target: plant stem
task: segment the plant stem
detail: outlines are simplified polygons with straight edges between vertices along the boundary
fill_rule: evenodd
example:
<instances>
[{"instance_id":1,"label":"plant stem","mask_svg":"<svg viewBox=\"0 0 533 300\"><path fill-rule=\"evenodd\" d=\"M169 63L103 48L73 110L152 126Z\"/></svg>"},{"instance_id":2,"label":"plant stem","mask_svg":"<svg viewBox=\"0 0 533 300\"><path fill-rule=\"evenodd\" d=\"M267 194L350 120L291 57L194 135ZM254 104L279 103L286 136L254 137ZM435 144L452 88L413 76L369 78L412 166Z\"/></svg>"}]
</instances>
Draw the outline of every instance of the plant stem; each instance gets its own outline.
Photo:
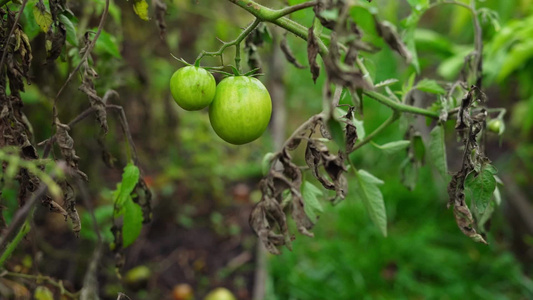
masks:
<instances>
[{"instance_id":1,"label":"plant stem","mask_svg":"<svg viewBox=\"0 0 533 300\"><path fill-rule=\"evenodd\" d=\"M218 51L212 52L202 51L199 55L194 64L198 66L201 59L206 56L222 56L223 51L227 48L231 46L236 46L236 53L240 53L240 43L258 26L261 22L260 18L256 18L250 25L246 27L244 31L243 30L236 39L230 42L224 42L220 49ZM237 63L237 54L236 56L236 65Z\"/></svg>"},{"instance_id":2,"label":"plant stem","mask_svg":"<svg viewBox=\"0 0 533 300\"><path fill-rule=\"evenodd\" d=\"M26 274L11 272L6 272L2 274L4 275L2 276L8 276L21 278L35 280L36 282L40 282L45 281L50 284L58 288L59 289L61 294L69 297L73 299L74 299L78 298L79 294L80 293L72 293L67 290L64 286L62 281L61 280L57 281L49 276L37 275Z\"/></svg>"},{"instance_id":3,"label":"plant stem","mask_svg":"<svg viewBox=\"0 0 533 300\"><path fill-rule=\"evenodd\" d=\"M365 90L364 89L363 93L368 96L389 107L398 112L404 112L416 114L425 116L437 119L439 118L439 113L431 111L421 108L413 106L400 103L393 100L379 93L373 91Z\"/></svg>"},{"instance_id":4,"label":"plant stem","mask_svg":"<svg viewBox=\"0 0 533 300\"><path fill-rule=\"evenodd\" d=\"M274 11L273 16L274 19L278 19L294 12L307 8L312 7L316 5L318 1L310 1L302 3L291 6L286 7L282 9L276 10Z\"/></svg>"},{"instance_id":5,"label":"plant stem","mask_svg":"<svg viewBox=\"0 0 533 300\"><path fill-rule=\"evenodd\" d=\"M0 7L5 5L11 1L12 0L0 0Z\"/></svg>"},{"instance_id":6,"label":"plant stem","mask_svg":"<svg viewBox=\"0 0 533 300\"><path fill-rule=\"evenodd\" d=\"M308 29L302 25L296 22L285 17L280 17L284 14L281 12L285 9L278 10L274 10L267 7L261 5L252 0L228 0L244 9L253 15L261 21L269 22L274 24L286 30L307 41L308 37ZM327 47L321 39L318 39L319 49L319 53L322 55L326 55L328 51Z\"/></svg>"},{"instance_id":7,"label":"plant stem","mask_svg":"<svg viewBox=\"0 0 533 300\"><path fill-rule=\"evenodd\" d=\"M4 267L3 266L6 260L10 257L14 250L15 250L22 239L29 231L30 230L30 226L28 220L26 220L22 227L19 230L17 234L14 239L10 242L0 258L0 267Z\"/></svg>"},{"instance_id":8,"label":"plant stem","mask_svg":"<svg viewBox=\"0 0 533 300\"><path fill-rule=\"evenodd\" d=\"M399 112L394 110L393 115L392 115L383 123L376 129L371 133L365 137L362 141L355 145L352 151L353 152L371 141L374 137L380 133L390 125L396 121L400 116Z\"/></svg>"}]
</instances>

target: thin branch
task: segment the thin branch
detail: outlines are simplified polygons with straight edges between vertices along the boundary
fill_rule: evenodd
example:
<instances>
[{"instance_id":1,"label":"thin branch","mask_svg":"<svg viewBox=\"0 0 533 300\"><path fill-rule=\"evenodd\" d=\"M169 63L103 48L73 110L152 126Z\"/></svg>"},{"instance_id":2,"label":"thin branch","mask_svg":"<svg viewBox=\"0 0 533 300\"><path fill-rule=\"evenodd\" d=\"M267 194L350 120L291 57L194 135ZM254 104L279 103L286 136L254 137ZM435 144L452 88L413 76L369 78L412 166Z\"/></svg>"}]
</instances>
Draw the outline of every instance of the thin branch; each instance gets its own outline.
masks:
<instances>
[{"instance_id":1,"label":"thin branch","mask_svg":"<svg viewBox=\"0 0 533 300\"><path fill-rule=\"evenodd\" d=\"M366 136L365 137L365 138L354 146L352 152L360 148L371 141L373 138L379 134L390 125L394 123L400 116L398 112L396 110L389 118L376 129L371 133Z\"/></svg>"},{"instance_id":2,"label":"thin branch","mask_svg":"<svg viewBox=\"0 0 533 300\"><path fill-rule=\"evenodd\" d=\"M209 52L203 51L201 52L196 60L195 65L199 65L200 60L205 56L222 56L223 51L227 48L231 46L238 46L256 27L261 23L260 19L256 18L250 25L246 27L244 31L234 40L230 42L224 42L223 44L219 50L214 52Z\"/></svg>"},{"instance_id":3,"label":"thin branch","mask_svg":"<svg viewBox=\"0 0 533 300\"><path fill-rule=\"evenodd\" d=\"M20 8L13 25L11 29L6 42L4 46L4 52L3 50L1 61L0 59L0 73L4 73L1 70L3 70L3 66L8 50L9 44L13 35L15 29L26 5L28 0L24 0ZM2 3L0 6L4 5L5 3ZM7 3L8 2L10 1L5 2Z\"/></svg>"},{"instance_id":4,"label":"thin branch","mask_svg":"<svg viewBox=\"0 0 533 300\"><path fill-rule=\"evenodd\" d=\"M134 163L137 164L138 160L135 145L130 131L125 113L121 106L117 105L107 104L106 109L118 111L120 122L124 133L132 150ZM81 113L71 121L67 125L71 128L75 125L83 120L89 116L97 110L91 106ZM56 136L55 134L47 140L40 143L40 145L45 144L43 152L43 159L47 158L50 153L52 146L56 140Z\"/></svg>"},{"instance_id":5,"label":"thin branch","mask_svg":"<svg viewBox=\"0 0 533 300\"><path fill-rule=\"evenodd\" d=\"M60 294L65 295L73 299L77 299L79 296L79 292L75 293L73 293L67 290L64 286L62 281L61 280L57 281L54 279L48 276L38 275L24 274L12 272L5 272L1 274L0 275L1 277L6 276L22 278L26 279L35 280L36 282L40 282L45 281L49 284L54 286L60 290Z\"/></svg>"},{"instance_id":6,"label":"thin branch","mask_svg":"<svg viewBox=\"0 0 533 300\"><path fill-rule=\"evenodd\" d=\"M309 2L305 2L291 6L286 7L282 9L277 10L274 12L272 17L275 19L278 19L287 15L295 12L301 10L312 7L317 5L318 1L307 1Z\"/></svg>"},{"instance_id":7,"label":"thin branch","mask_svg":"<svg viewBox=\"0 0 533 300\"><path fill-rule=\"evenodd\" d=\"M121 122L120 122L124 133L133 152L133 161L135 165L138 165L138 161L137 154L135 146L127 120L124 110L121 105L106 105L106 108L115 110L118 112Z\"/></svg>"},{"instance_id":8,"label":"thin branch","mask_svg":"<svg viewBox=\"0 0 533 300\"><path fill-rule=\"evenodd\" d=\"M280 17L276 18L280 11L271 9L265 6L259 4L254 1L250 0L228 0L244 9L253 15L261 21L269 22L274 24L286 30L307 41L308 37L308 29L302 25L286 17ZM318 39L319 53L324 56L328 53L328 49L322 40L323 39Z\"/></svg>"},{"instance_id":9,"label":"thin branch","mask_svg":"<svg viewBox=\"0 0 533 300\"><path fill-rule=\"evenodd\" d=\"M404 112L416 114L425 116L430 117L434 119L439 119L439 113L428 110L421 108L397 102L379 93L373 91L365 90L364 89L363 94L387 106L388 106L394 110L400 112Z\"/></svg>"}]
</instances>

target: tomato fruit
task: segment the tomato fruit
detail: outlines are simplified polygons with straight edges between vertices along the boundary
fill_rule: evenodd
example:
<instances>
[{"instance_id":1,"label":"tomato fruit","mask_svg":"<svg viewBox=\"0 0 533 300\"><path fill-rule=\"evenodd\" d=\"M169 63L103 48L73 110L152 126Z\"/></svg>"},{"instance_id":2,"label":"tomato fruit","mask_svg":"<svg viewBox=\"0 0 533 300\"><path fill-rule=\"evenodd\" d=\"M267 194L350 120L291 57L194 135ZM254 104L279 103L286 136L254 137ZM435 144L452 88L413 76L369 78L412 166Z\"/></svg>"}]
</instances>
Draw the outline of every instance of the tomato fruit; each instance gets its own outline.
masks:
<instances>
[{"instance_id":1,"label":"tomato fruit","mask_svg":"<svg viewBox=\"0 0 533 300\"><path fill-rule=\"evenodd\" d=\"M504 128L504 124L501 119L491 119L487 124L489 131L499 134L503 133Z\"/></svg>"},{"instance_id":2,"label":"tomato fruit","mask_svg":"<svg viewBox=\"0 0 533 300\"><path fill-rule=\"evenodd\" d=\"M217 87L215 97L209 108L209 114L211 125L219 137L228 142L237 145L248 143L260 137L266 129L269 123L272 111L272 104L270 96L264 85L256 78L244 76L228 77L221 81Z\"/></svg>"},{"instance_id":3,"label":"tomato fruit","mask_svg":"<svg viewBox=\"0 0 533 300\"><path fill-rule=\"evenodd\" d=\"M184 109L190 111L199 110L208 106L212 101L215 95L216 89L216 83L212 74L203 68L192 66L188 66L178 69L172 76L170 82L170 89L173 97L177 104Z\"/></svg>"},{"instance_id":4,"label":"tomato fruit","mask_svg":"<svg viewBox=\"0 0 533 300\"><path fill-rule=\"evenodd\" d=\"M204 299L205 300L236 300L236 298L228 289L224 288L216 288L207 295Z\"/></svg>"}]
</instances>

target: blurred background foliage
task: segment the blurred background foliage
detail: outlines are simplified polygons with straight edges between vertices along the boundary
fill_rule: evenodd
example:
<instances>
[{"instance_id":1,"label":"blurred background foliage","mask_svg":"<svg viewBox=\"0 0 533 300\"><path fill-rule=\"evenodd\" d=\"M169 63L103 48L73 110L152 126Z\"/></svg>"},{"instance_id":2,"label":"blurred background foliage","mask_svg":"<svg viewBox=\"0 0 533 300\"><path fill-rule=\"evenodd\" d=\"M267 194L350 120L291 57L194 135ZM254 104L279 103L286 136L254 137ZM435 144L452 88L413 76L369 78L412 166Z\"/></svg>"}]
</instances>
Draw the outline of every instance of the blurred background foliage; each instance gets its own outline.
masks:
<instances>
[{"instance_id":1,"label":"blurred background foliage","mask_svg":"<svg viewBox=\"0 0 533 300\"><path fill-rule=\"evenodd\" d=\"M421 169L415 190L409 191L400 183L400 166L406 154L401 152L389 156L369 144L358 150L351 158L359 168L368 170L386 182L381 188L386 204L389 235L384 239L370 220L363 206L349 195L345 201L333 207L325 203L313 239L297 235L292 252L285 250L282 256L268 256L267 299L533 299L533 238L531 229L526 226L515 199L522 197L532 206L533 157L533 0L485 1L477 2L486 12L482 18L484 49L484 79L490 107L505 107L506 130L503 136L489 135L487 152L506 184L502 189L503 203L496 211L488 238L489 246L474 243L458 231L452 211L446 209L446 181L428 164ZM210 127L207 111L187 112L175 105L168 90L169 77L181 65L170 54L192 62L201 50L216 50L220 44L216 39L231 40L254 18L238 7L221 0L168 0L166 41L161 41L154 20L147 22L136 17L130 2L114 0L110 8L110 15L94 51L94 64L100 78L95 82L99 94L114 88L121 96L115 103L124 106L138 151L140 166L155 196L153 222L145 227L138 241L127 250L124 274L138 266L148 266L151 273L149 277L127 281L116 279L112 254L107 253L100 276L104 298L116 298L116 292L123 291L133 299L168 299L176 285L184 283L191 285L198 299L217 286L229 287L239 299L250 299L254 285L256 238L248 227L247 220L251 207L259 198L257 184L262 175L261 162L266 153L277 149L269 132L255 142L242 146L232 146L220 140ZM414 35L420 66L420 76L440 81L455 79L464 63L464 56L472 50L473 35L471 14L466 9L453 5L440 5L424 12ZM71 282L73 288L80 287L82 275L96 241L87 210L80 208L83 228L80 239L75 239L60 216L49 214L41 207L38 212L36 239L42 256L29 264L22 248L15 263L28 269L32 265L43 272ZM89 175L91 195L95 203L95 214L106 241L111 242L112 195L127 159L124 152L127 146L116 118L110 118L110 131L102 143L114 159L115 168L108 168L100 159L103 146L97 142L98 130L95 120L86 120L72 130L81 170ZM44 36L31 20L32 0L21 21L34 49L33 82L23 95L26 113L34 128L34 139L39 142L51 136L52 99L72 68L79 62L78 47L74 40L55 64L44 64ZM273 68L282 31L269 25L274 42L264 44L259 53L263 62L263 80L270 88L281 79L286 117L285 137L310 116L321 111L323 74L314 85L309 71L297 69L284 61L281 70ZM415 70L387 48L366 56L365 61L375 82L391 78L401 80L390 88L397 92ZM74 14L78 37L87 30L96 29L105 0L67 1ZM403 29L416 1L375 0L369 6L377 9L379 17ZM66 122L88 106L85 96L77 91L76 84L72 84L59 103L60 118ZM389 109L364 98L364 127L368 133L377 127L391 114ZM384 42L377 37L368 9L356 8L350 14L365 31L365 39L383 47ZM403 139L404 128L398 123L374 139L377 144ZM305 43L290 34L287 41L300 62L307 62ZM307 10L293 14L293 19L307 26L312 25L313 13ZM6 187L1 196L10 208L16 202L15 187ZM448 151L450 170L457 170L456 151L450 147ZM451 121L447 126L448 145L456 145ZM201 63L212 66L218 65L218 59L207 58ZM284 1L258 1L279 8ZM223 59L231 63L234 54L231 48ZM76 257L68 256L69 251L76 251ZM290 5L304 1L289 0ZM271 76L281 72L281 78Z\"/></svg>"}]
</instances>

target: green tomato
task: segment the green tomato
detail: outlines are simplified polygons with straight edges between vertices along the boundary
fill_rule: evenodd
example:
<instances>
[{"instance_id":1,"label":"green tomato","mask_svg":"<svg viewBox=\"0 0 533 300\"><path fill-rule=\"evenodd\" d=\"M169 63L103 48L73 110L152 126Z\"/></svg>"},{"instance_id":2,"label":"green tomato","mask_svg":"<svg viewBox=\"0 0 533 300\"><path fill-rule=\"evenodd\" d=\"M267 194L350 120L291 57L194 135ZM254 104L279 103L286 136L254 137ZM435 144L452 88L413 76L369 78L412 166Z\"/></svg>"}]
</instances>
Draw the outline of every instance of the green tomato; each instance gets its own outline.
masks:
<instances>
[{"instance_id":1,"label":"green tomato","mask_svg":"<svg viewBox=\"0 0 533 300\"><path fill-rule=\"evenodd\" d=\"M491 119L487 124L489 131L499 134L503 133L504 128L504 124L501 119Z\"/></svg>"},{"instance_id":2,"label":"green tomato","mask_svg":"<svg viewBox=\"0 0 533 300\"><path fill-rule=\"evenodd\" d=\"M235 76L233 77L228 77L221 81L217 87L215 97L209 108L209 114L211 125L219 137L228 142L237 145L248 143L260 137L266 129L269 123L272 111L272 104L270 96L264 85L256 78L244 76Z\"/></svg>"},{"instance_id":3,"label":"green tomato","mask_svg":"<svg viewBox=\"0 0 533 300\"><path fill-rule=\"evenodd\" d=\"M212 74L203 68L191 66L187 66L179 69L172 76L170 82L170 89L173 97L177 104L184 109L190 111L199 110L208 106L213 100L216 90L216 83Z\"/></svg>"},{"instance_id":4,"label":"green tomato","mask_svg":"<svg viewBox=\"0 0 533 300\"><path fill-rule=\"evenodd\" d=\"M228 289L224 288L216 288L207 295L204 299L205 300L236 300L236 298Z\"/></svg>"}]
</instances>

